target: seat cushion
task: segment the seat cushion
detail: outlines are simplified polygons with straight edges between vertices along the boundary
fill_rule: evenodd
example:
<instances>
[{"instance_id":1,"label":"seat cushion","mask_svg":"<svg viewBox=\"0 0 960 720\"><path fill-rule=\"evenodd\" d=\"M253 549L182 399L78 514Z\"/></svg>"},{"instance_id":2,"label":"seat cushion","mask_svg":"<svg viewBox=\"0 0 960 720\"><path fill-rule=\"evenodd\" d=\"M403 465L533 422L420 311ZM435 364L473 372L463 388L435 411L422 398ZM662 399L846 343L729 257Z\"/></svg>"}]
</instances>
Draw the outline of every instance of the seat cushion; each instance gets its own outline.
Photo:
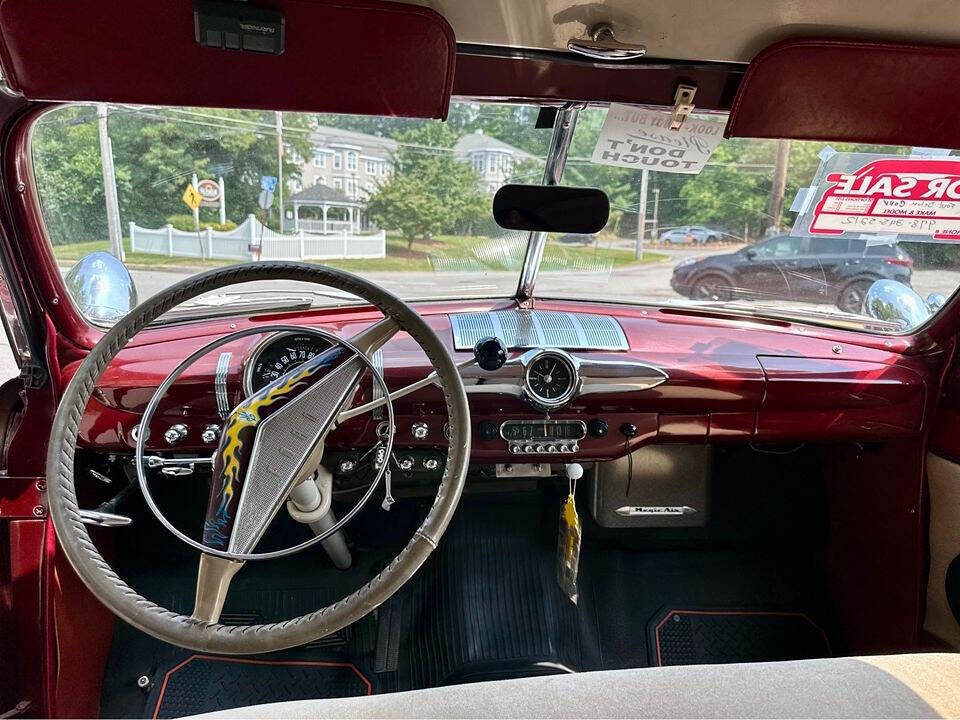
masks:
<instances>
[{"instance_id":1,"label":"seat cushion","mask_svg":"<svg viewBox=\"0 0 960 720\"><path fill-rule=\"evenodd\" d=\"M668 667L579 673L441 687L409 692L340 699L298 701L248 707L196 716L206 718L414 718L429 717L462 718L526 717L591 718L731 718L735 717L806 718L919 718L960 717L960 654L928 654L809 660L786 662Z\"/></svg>"}]
</instances>

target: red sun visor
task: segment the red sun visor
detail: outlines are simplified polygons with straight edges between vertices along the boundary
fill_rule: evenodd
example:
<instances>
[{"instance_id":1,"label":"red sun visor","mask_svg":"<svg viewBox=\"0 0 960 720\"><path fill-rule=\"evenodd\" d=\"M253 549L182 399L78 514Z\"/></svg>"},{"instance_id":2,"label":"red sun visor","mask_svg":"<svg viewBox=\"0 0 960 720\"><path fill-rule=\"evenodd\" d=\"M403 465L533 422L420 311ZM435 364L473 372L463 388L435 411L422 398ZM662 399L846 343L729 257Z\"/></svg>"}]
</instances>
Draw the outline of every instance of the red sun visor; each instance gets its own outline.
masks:
<instances>
[{"instance_id":1,"label":"red sun visor","mask_svg":"<svg viewBox=\"0 0 960 720\"><path fill-rule=\"evenodd\" d=\"M726 137L774 138L953 148L960 147L960 94L956 90L956 80L960 75L960 49L948 47L820 39L781 41L761 52L750 64L736 95L726 128Z\"/></svg>"},{"instance_id":2,"label":"red sun visor","mask_svg":"<svg viewBox=\"0 0 960 720\"><path fill-rule=\"evenodd\" d=\"M179 0L0 0L0 62L9 85L29 99L336 112L435 118L446 116L453 82L456 46L452 29L442 16L429 8L375 0L276 0L212 3ZM231 22L244 24L239 36L229 28ZM196 8L203 8L202 36ZM218 5L227 17L215 17ZM232 21L230 13L243 14Z\"/></svg>"}]
</instances>

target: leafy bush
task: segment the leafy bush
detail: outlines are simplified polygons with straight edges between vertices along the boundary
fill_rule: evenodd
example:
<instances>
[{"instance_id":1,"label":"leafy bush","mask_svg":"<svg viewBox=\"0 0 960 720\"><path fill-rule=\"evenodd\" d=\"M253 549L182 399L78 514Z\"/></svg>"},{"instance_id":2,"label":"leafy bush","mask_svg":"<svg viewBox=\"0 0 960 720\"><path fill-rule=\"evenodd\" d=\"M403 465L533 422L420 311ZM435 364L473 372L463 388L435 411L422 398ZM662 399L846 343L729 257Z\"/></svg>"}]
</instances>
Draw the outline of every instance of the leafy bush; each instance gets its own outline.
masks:
<instances>
[{"instance_id":1,"label":"leafy bush","mask_svg":"<svg viewBox=\"0 0 960 720\"><path fill-rule=\"evenodd\" d=\"M195 231L193 215L183 214L178 215L172 215L166 218L166 222L172 225L175 229L190 232ZM209 227L214 231L225 232L236 229L237 225L236 223L229 221L223 224L219 223L200 220L200 227L202 231Z\"/></svg>"}]
</instances>

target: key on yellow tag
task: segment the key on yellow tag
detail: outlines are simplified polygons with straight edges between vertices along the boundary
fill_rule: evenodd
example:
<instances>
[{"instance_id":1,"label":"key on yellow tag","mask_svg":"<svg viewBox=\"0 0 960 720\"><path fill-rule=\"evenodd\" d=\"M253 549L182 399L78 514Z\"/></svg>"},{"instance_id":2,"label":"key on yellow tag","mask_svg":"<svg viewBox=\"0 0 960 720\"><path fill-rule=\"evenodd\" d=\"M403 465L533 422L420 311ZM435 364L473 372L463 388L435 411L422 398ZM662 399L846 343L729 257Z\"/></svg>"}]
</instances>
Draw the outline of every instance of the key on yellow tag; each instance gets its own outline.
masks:
<instances>
[{"instance_id":1,"label":"key on yellow tag","mask_svg":"<svg viewBox=\"0 0 960 720\"><path fill-rule=\"evenodd\" d=\"M577 578L578 574L582 531L581 522L576 509L575 498L576 481L582 474L582 468L576 466L580 471L574 478L569 465L567 471L570 482L569 493L561 513L557 549L557 577L560 587L571 601L576 603L578 598Z\"/></svg>"}]
</instances>

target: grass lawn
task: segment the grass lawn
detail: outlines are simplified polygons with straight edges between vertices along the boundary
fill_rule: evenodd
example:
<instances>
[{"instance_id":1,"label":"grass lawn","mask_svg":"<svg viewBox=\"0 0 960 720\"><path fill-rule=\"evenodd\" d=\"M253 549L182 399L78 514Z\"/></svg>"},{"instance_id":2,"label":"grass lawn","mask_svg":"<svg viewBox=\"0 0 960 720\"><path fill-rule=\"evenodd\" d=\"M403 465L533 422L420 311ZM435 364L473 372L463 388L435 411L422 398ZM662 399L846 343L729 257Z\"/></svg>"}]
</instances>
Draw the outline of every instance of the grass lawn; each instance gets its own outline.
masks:
<instances>
[{"instance_id":1,"label":"grass lawn","mask_svg":"<svg viewBox=\"0 0 960 720\"><path fill-rule=\"evenodd\" d=\"M218 260L201 260L197 258L172 258L164 255L144 253L131 253L129 240L125 239L124 244L126 255L126 264L128 268L135 269L166 268L174 269L186 267L209 268L232 264L228 261ZM60 265L70 266L87 254L98 251L109 251L109 241L90 241L86 242L54 246L53 251L55 257Z\"/></svg>"},{"instance_id":2,"label":"grass lawn","mask_svg":"<svg viewBox=\"0 0 960 720\"><path fill-rule=\"evenodd\" d=\"M377 259L337 260L322 261L326 265L356 272L383 271L430 271L444 266L444 262L452 263L452 267L475 270L519 271L523 261L525 241L453 236L438 236L429 243L416 243L408 250L406 241L397 236L388 236L386 257ZM667 258L665 254L646 251L642 260L636 260L632 251L603 247L603 242L586 246L559 243L551 239L545 247L542 270L561 270L571 267L620 266L658 262ZM129 251L129 240L124 240L127 256L126 265L133 269L182 269L215 267L231 264L231 261L170 257ZM109 250L107 241L92 241L53 247L53 253L61 265L71 265L88 253Z\"/></svg>"}]
</instances>

